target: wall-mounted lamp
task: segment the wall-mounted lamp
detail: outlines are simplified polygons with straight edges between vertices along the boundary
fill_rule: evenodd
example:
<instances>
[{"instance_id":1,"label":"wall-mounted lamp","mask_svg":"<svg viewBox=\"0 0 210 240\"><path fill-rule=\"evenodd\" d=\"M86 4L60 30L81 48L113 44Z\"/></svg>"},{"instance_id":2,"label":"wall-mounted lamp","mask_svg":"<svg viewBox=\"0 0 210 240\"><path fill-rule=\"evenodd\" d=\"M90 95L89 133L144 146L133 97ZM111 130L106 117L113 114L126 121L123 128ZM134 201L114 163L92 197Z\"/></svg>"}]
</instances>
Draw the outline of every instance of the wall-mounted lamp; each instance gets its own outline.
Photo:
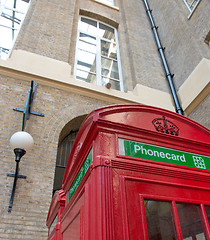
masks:
<instances>
[{"instance_id":1,"label":"wall-mounted lamp","mask_svg":"<svg viewBox=\"0 0 210 240\"><path fill-rule=\"evenodd\" d=\"M14 181L12 191L9 205L8 210L8 212L11 212L13 203L16 186L17 180L17 178L25 178L27 177L23 175L19 175L19 163L22 156L26 154L25 153L33 147L33 145L34 141L32 136L28 133L24 131L20 131L13 134L10 140L10 144L13 149L14 149L16 165L16 169L15 174L7 173L7 176L14 177Z\"/></svg>"}]
</instances>

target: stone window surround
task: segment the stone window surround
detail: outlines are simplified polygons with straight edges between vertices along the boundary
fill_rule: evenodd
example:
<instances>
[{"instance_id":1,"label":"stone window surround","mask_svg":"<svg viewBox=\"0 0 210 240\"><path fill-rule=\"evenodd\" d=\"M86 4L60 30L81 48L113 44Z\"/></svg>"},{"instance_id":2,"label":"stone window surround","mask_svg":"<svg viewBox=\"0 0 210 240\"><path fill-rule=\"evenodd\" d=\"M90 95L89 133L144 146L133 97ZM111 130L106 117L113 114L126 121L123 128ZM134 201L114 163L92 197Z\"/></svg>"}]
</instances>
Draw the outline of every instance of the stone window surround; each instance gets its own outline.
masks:
<instances>
[{"instance_id":1,"label":"stone window surround","mask_svg":"<svg viewBox=\"0 0 210 240\"><path fill-rule=\"evenodd\" d=\"M14 50L10 58L6 61L0 59L0 69L3 75L21 79L30 82L32 78L39 84L41 84L54 87L79 94L89 97L106 101L114 104L129 103L143 104L158 107L172 111L175 111L170 94L156 89L152 89L141 84L137 84L133 91L126 92L122 92L112 89L108 89L104 87L77 80L71 75L71 66L67 63L56 60L21 50ZM178 94L182 103L182 106L187 116L197 107L210 92L210 84L209 80L210 68L210 60L203 58L179 89ZM199 78L199 86L197 83Z\"/></svg>"},{"instance_id":2,"label":"stone window surround","mask_svg":"<svg viewBox=\"0 0 210 240\"><path fill-rule=\"evenodd\" d=\"M93 20L93 21L97 22L97 27L101 22L104 26L105 25L112 28L114 30L115 38L115 42L117 49L117 60L119 77L120 91L124 91L123 83L122 72L121 65L120 54L118 38L117 33L117 29L115 27L103 22L103 21L88 17L85 15L80 15L80 21L81 19L81 18ZM99 86L101 85L101 78L98 76L102 75L99 73L101 70L99 72L99 68L98 67L98 72L96 70L97 81L96 79L96 81ZM75 66L74 70L74 74L76 77L76 73L77 67L76 69L77 55L77 48L76 46L75 62L74 66ZM101 69L101 64L98 60L100 59L97 57L96 58L97 61L96 61L100 68ZM78 43L80 30L78 29L77 43ZM100 41L103 40L103 37L98 37L101 39L99 39ZM97 43L97 48L99 47L100 43L99 46ZM99 57L103 56L100 54L99 54L100 55ZM97 41L98 43L98 40ZM97 54L98 56L98 53Z\"/></svg>"}]
</instances>

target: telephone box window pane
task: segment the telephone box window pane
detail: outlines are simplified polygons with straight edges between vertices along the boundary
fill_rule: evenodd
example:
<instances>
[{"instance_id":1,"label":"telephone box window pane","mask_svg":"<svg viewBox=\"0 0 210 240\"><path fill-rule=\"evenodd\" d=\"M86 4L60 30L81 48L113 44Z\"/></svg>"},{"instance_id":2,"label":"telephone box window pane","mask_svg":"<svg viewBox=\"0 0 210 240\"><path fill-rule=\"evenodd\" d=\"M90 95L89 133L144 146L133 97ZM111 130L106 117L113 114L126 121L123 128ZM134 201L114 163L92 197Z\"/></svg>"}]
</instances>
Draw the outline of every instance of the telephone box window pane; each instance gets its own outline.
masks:
<instances>
[{"instance_id":1,"label":"telephone box window pane","mask_svg":"<svg viewBox=\"0 0 210 240\"><path fill-rule=\"evenodd\" d=\"M208 220L210 226L210 206L205 206L205 208Z\"/></svg>"},{"instance_id":2,"label":"telephone box window pane","mask_svg":"<svg viewBox=\"0 0 210 240\"><path fill-rule=\"evenodd\" d=\"M49 236L54 229L57 223L57 220L58 214L57 214L52 223L49 230Z\"/></svg>"},{"instance_id":3,"label":"telephone box window pane","mask_svg":"<svg viewBox=\"0 0 210 240\"><path fill-rule=\"evenodd\" d=\"M180 223L181 228L183 237L184 240L195 240L193 239L199 240L203 240L207 239L205 238L203 226L201 216L200 209L199 205L187 204L177 204L177 209L179 217Z\"/></svg>"},{"instance_id":4,"label":"telephone box window pane","mask_svg":"<svg viewBox=\"0 0 210 240\"><path fill-rule=\"evenodd\" d=\"M149 240L176 240L176 234L175 229L172 212L171 203L169 202L157 201L149 200L145 200L144 202L146 214L147 223Z\"/></svg>"}]
</instances>

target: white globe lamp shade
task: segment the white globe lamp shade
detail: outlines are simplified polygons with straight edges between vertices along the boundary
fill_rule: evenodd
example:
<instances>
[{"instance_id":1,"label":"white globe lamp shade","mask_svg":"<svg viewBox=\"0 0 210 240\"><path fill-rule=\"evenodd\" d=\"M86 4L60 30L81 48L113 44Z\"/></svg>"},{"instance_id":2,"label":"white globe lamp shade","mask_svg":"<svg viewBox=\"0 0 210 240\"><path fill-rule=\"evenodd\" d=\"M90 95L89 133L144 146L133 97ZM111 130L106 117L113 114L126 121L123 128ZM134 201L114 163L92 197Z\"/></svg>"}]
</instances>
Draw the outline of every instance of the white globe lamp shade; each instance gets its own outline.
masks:
<instances>
[{"instance_id":1,"label":"white globe lamp shade","mask_svg":"<svg viewBox=\"0 0 210 240\"><path fill-rule=\"evenodd\" d=\"M20 148L20 149L24 149L26 151L30 150L33 146L34 142L33 137L28 133L24 131L20 131L15 133L11 136L10 140L10 144L13 149Z\"/></svg>"}]
</instances>

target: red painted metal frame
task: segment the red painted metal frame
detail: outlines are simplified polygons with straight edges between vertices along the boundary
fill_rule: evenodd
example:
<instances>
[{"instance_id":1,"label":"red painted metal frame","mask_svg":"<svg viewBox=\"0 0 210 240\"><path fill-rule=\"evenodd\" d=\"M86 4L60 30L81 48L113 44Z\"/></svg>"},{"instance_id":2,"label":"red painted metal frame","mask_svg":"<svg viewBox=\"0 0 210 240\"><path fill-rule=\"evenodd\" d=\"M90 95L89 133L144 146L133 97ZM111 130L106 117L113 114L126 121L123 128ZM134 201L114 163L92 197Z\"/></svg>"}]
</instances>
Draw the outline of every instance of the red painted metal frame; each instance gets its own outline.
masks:
<instances>
[{"instance_id":1,"label":"red painted metal frame","mask_svg":"<svg viewBox=\"0 0 210 240\"><path fill-rule=\"evenodd\" d=\"M209 189L198 186L182 185L176 183L176 179L172 179L171 183L163 180L164 181L156 181L150 178L142 178L142 176L137 177L127 175L126 177L120 177L121 184L121 196L123 192L122 202L120 205L127 203L122 206L126 207L126 211L124 210L128 215L125 219L124 226L128 229L125 231L130 232L130 237L123 238L126 239L135 239L148 240L147 229L146 216L144 206L144 199L164 201L172 202L172 209L175 222L176 230L178 235L178 239L181 240L182 238L182 234L175 202L180 203L198 204L200 205L203 224L206 232L206 239L209 239L209 233L210 229L207 217L204 208L204 204L210 204L210 194ZM190 198L187 196L189 193L193 194L195 198ZM131 186L126 186L126 182L130 182ZM133 224L133 216L137 216ZM135 229L135 231L130 230L129 227ZM164 193L161 188L166 188ZM140 182L141 186L137 187ZM148 173L145 177L149 177ZM176 188L175 192L172 188ZM152 187L149 185L153 185Z\"/></svg>"},{"instance_id":2,"label":"red painted metal frame","mask_svg":"<svg viewBox=\"0 0 210 240\"><path fill-rule=\"evenodd\" d=\"M140 105L117 105L102 108L94 111L86 118L79 131L71 152L69 158L63 181L63 189L66 196L84 161L91 148L93 153L93 160L91 165L69 202L67 197L64 210L61 217L61 231L63 239L80 240L141 240L148 239L147 228L143 199L148 198L171 201L178 239L182 239L181 227L180 227L176 205L176 201L199 204L206 233L208 240L210 232L204 204L210 205L210 171L157 162L125 156L119 154L118 138L122 138L154 145L210 156L210 131L197 123L181 115L161 109ZM157 132L153 124L153 120L164 117L179 127L179 135L175 136L165 133ZM185 194L186 192L192 197L190 198Z\"/></svg>"},{"instance_id":3,"label":"red painted metal frame","mask_svg":"<svg viewBox=\"0 0 210 240\"><path fill-rule=\"evenodd\" d=\"M61 227L61 215L64 209L65 205L65 194L63 190L58 190L60 191L56 191L51 202L50 208L48 214L46 222L46 224L48 228L48 240L62 240ZM50 233L50 230L51 226L54 221L56 217L57 215L57 220L54 228Z\"/></svg>"}]
</instances>

